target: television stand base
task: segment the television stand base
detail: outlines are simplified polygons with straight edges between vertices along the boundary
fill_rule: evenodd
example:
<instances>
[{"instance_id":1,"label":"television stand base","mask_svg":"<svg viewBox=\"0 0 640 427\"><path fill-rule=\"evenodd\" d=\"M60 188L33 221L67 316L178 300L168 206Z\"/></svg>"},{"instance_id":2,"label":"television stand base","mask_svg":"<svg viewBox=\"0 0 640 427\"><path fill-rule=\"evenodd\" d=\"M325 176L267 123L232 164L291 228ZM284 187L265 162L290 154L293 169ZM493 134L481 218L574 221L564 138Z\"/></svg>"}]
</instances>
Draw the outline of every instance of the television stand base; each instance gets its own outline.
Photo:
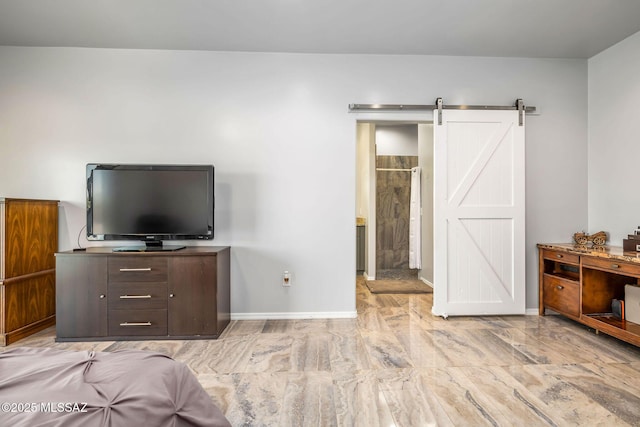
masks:
<instances>
[{"instance_id":1,"label":"television stand base","mask_svg":"<svg viewBox=\"0 0 640 427\"><path fill-rule=\"evenodd\" d=\"M181 250L186 248L186 246L161 245L163 246L128 246L118 247L112 248L113 252L169 252Z\"/></svg>"}]
</instances>

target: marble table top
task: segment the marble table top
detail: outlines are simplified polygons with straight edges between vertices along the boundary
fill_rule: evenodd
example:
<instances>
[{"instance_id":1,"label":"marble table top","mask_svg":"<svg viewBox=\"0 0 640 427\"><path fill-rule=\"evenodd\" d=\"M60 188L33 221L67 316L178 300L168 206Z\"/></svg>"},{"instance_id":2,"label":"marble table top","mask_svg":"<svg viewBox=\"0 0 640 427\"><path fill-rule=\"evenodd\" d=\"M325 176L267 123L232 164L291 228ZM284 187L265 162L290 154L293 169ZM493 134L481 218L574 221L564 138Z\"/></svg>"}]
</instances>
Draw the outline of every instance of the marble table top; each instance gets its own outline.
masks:
<instances>
[{"instance_id":1,"label":"marble table top","mask_svg":"<svg viewBox=\"0 0 640 427\"><path fill-rule=\"evenodd\" d=\"M608 259L614 259L624 261L632 262L640 264L640 252L628 251L623 251L623 248L618 246L606 246L580 245L573 243L540 243L536 246L541 249L547 249L582 255L586 255Z\"/></svg>"}]
</instances>

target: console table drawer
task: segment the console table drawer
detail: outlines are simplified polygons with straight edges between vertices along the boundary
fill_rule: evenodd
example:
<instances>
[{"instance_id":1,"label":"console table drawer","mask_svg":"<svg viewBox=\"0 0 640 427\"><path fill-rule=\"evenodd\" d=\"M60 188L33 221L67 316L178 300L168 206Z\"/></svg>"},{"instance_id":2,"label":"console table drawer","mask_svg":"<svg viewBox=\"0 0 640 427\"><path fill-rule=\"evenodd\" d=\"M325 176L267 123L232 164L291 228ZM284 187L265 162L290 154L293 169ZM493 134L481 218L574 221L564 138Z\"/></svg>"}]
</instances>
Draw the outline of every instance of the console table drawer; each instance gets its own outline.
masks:
<instances>
[{"instance_id":1,"label":"console table drawer","mask_svg":"<svg viewBox=\"0 0 640 427\"><path fill-rule=\"evenodd\" d=\"M166 308L167 304L167 285L165 282L159 283L131 283L121 282L109 285L108 300L109 309L117 309L121 310L136 309L159 309Z\"/></svg>"},{"instance_id":2,"label":"console table drawer","mask_svg":"<svg viewBox=\"0 0 640 427\"><path fill-rule=\"evenodd\" d=\"M108 268L108 272L109 282L166 282L168 279L168 270L166 258L154 257L140 257L130 256L128 257L109 257Z\"/></svg>"},{"instance_id":3,"label":"console table drawer","mask_svg":"<svg viewBox=\"0 0 640 427\"><path fill-rule=\"evenodd\" d=\"M109 310L108 317L108 324L109 335L116 336L140 336L167 335L167 309L150 309L148 310Z\"/></svg>"},{"instance_id":4,"label":"console table drawer","mask_svg":"<svg viewBox=\"0 0 640 427\"><path fill-rule=\"evenodd\" d=\"M580 256L575 254L572 254L560 251L548 250L543 250L543 258L556 261L562 262L564 263L579 264Z\"/></svg>"},{"instance_id":5,"label":"console table drawer","mask_svg":"<svg viewBox=\"0 0 640 427\"><path fill-rule=\"evenodd\" d=\"M562 313L571 315L577 317L580 315L580 292L579 283L554 276L545 273L543 281L544 306L548 307Z\"/></svg>"},{"instance_id":6,"label":"console table drawer","mask_svg":"<svg viewBox=\"0 0 640 427\"><path fill-rule=\"evenodd\" d=\"M583 257L583 267L597 269L625 275L640 277L640 264L627 263L611 259L589 258Z\"/></svg>"}]
</instances>

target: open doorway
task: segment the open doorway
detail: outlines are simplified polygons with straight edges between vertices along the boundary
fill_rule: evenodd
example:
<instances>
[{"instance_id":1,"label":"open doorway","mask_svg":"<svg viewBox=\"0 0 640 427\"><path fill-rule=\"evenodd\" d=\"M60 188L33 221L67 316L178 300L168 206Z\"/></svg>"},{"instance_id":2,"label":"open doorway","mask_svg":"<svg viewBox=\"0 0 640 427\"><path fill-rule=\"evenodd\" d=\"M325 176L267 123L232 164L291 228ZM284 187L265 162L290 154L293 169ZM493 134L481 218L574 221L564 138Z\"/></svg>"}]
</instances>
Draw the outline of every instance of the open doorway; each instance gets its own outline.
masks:
<instances>
[{"instance_id":1,"label":"open doorway","mask_svg":"<svg viewBox=\"0 0 640 427\"><path fill-rule=\"evenodd\" d=\"M420 246L420 239L412 239L415 233L420 231L421 222L420 213L414 210L421 207L420 194L420 182L415 180L422 176L418 167L418 124L393 123L375 125L376 165L375 169L376 181L375 201L376 231L376 279L397 279L402 280L417 279L421 263L416 258L421 256L419 248L412 247L412 244Z\"/></svg>"},{"instance_id":2,"label":"open doorway","mask_svg":"<svg viewBox=\"0 0 640 427\"><path fill-rule=\"evenodd\" d=\"M414 277L431 286L433 282L433 126L431 122L411 121L358 121L357 126L356 183L357 252L359 272L367 281L385 277L401 278ZM415 258L411 269L409 263L410 256L409 239L412 219L416 218L410 211L412 170L419 166L419 208L417 218L420 222L417 268Z\"/></svg>"}]
</instances>

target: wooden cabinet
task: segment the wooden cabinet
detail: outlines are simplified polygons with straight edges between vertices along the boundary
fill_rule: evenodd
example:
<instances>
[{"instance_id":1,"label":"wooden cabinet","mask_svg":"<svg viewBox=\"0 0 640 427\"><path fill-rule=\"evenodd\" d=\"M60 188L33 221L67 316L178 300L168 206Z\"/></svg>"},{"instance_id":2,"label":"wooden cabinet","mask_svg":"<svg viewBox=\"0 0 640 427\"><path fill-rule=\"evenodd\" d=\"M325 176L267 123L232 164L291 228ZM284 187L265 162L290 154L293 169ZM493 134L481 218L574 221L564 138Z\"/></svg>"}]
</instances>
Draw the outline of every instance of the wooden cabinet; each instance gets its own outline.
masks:
<instances>
[{"instance_id":1,"label":"wooden cabinet","mask_svg":"<svg viewBox=\"0 0 640 427\"><path fill-rule=\"evenodd\" d=\"M356 230L356 272L364 271L366 268L366 226L362 225L357 225Z\"/></svg>"},{"instance_id":2,"label":"wooden cabinet","mask_svg":"<svg viewBox=\"0 0 640 427\"><path fill-rule=\"evenodd\" d=\"M544 303L544 307L548 307L560 313L576 318L580 316L580 290L578 282L565 279L551 275L545 274L543 281Z\"/></svg>"},{"instance_id":3,"label":"wooden cabinet","mask_svg":"<svg viewBox=\"0 0 640 427\"><path fill-rule=\"evenodd\" d=\"M201 258L192 258L179 262L175 259L171 261L171 278L169 286L169 307L168 326L170 335L200 335L209 330L221 330L229 321L228 293L220 294L221 311L217 312L218 302L218 297L214 288L208 287L204 284L217 281L218 269L213 259ZM220 271L222 275L221 280L229 281L228 271ZM199 303L200 299L212 301L211 307Z\"/></svg>"},{"instance_id":4,"label":"wooden cabinet","mask_svg":"<svg viewBox=\"0 0 640 427\"><path fill-rule=\"evenodd\" d=\"M109 321L108 332L109 336L155 336L167 335L167 303L168 261L167 257L152 256L144 257L132 255L126 256L114 256L108 257L108 317ZM208 287L215 282L207 282Z\"/></svg>"},{"instance_id":5,"label":"wooden cabinet","mask_svg":"<svg viewBox=\"0 0 640 427\"><path fill-rule=\"evenodd\" d=\"M98 339L166 339L217 338L230 321L230 249L226 247L190 247L176 252L125 253L113 252L108 248L91 248L84 252L66 252L56 254L58 289L57 298L58 312L57 341L74 341Z\"/></svg>"},{"instance_id":6,"label":"wooden cabinet","mask_svg":"<svg viewBox=\"0 0 640 427\"><path fill-rule=\"evenodd\" d=\"M58 201L17 199L0 198L0 345L7 345L31 334L55 324L55 261L54 256L58 246Z\"/></svg>"},{"instance_id":7,"label":"wooden cabinet","mask_svg":"<svg viewBox=\"0 0 640 427\"><path fill-rule=\"evenodd\" d=\"M579 318L580 314L579 256L574 254L565 253L552 250L540 250L540 314L543 315L546 307L575 319Z\"/></svg>"},{"instance_id":8,"label":"wooden cabinet","mask_svg":"<svg viewBox=\"0 0 640 427\"><path fill-rule=\"evenodd\" d=\"M640 347L640 325L614 317L612 313L612 299L625 299L625 284L640 284L640 260L635 253L626 253L619 247L586 248L569 244L539 244L539 282L540 302L539 307L540 315L544 315L548 308L600 331Z\"/></svg>"},{"instance_id":9,"label":"wooden cabinet","mask_svg":"<svg viewBox=\"0 0 640 427\"><path fill-rule=\"evenodd\" d=\"M101 256L86 256L66 253L64 254L56 254L56 312L58 313L56 325L57 339L77 337L107 337L107 257Z\"/></svg>"}]
</instances>

